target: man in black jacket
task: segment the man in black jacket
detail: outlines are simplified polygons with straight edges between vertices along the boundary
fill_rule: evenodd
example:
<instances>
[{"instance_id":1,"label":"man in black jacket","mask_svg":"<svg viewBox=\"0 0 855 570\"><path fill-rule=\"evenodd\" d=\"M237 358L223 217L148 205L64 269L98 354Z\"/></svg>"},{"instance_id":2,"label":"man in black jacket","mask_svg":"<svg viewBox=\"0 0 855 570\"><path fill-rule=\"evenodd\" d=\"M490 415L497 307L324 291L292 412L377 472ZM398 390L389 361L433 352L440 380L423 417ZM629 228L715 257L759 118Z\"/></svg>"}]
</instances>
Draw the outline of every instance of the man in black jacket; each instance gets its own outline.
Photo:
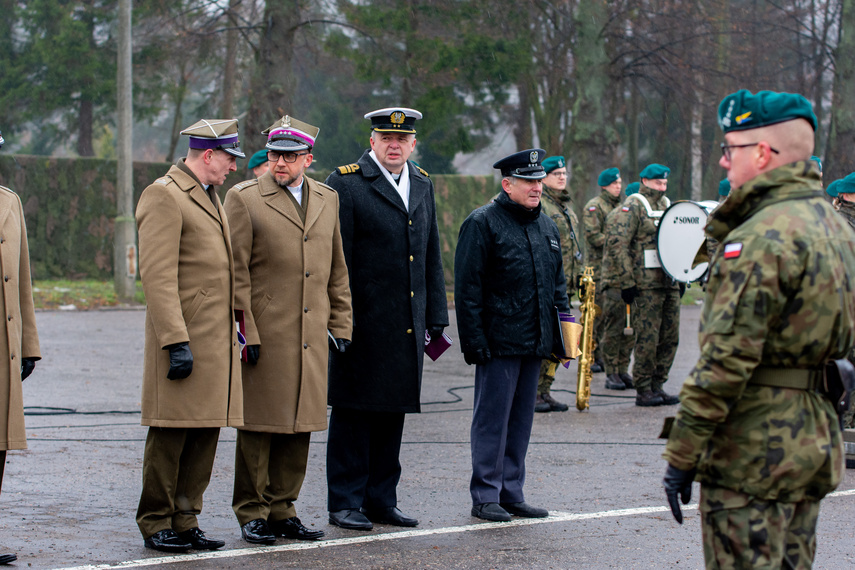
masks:
<instances>
[{"instance_id":1,"label":"man in black jacket","mask_svg":"<svg viewBox=\"0 0 855 570\"><path fill-rule=\"evenodd\" d=\"M349 273L353 312L352 345L343 353L332 351L329 375L328 403L332 406L329 423L327 462L329 520L333 524L347 529L370 530L375 523L414 527L419 521L402 513L397 507L396 489L401 473L399 457L405 414L419 411L425 330L433 337L441 336L448 317L433 185L426 172L408 160L416 145L414 122L422 116L417 110L391 107L366 114L372 122L371 147L355 164L338 167L325 182L339 193L342 244Z\"/></svg>"},{"instance_id":2,"label":"man in black jacket","mask_svg":"<svg viewBox=\"0 0 855 570\"><path fill-rule=\"evenodd\" d=\"M533 420L533 409L541 360L552 354L555 309L569 313L559 232L555 223L541 211L544 149L531 149L511 155L493 164L502 174L502 191L495 201L472 212L461 227L455 255L455 304L462 351L467 363L476 365L474 412L471 429L472 476L470 490L473 501L472 515L486 520L509 521L512 515L524 517L547 517L548 510L531 506L524 501L525 458Z\"/></svg>"}]
</instances>

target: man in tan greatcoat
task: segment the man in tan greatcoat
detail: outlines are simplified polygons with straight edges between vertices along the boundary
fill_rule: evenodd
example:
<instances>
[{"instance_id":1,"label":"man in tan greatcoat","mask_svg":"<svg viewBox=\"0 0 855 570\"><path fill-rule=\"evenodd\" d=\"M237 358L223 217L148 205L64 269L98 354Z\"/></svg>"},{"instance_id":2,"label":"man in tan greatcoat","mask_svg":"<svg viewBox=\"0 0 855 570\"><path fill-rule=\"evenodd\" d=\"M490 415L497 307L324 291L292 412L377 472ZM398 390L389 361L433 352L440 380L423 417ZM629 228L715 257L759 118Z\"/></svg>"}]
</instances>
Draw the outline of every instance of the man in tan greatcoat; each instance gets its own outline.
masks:
<instances>
[{"instance_id":1,"label":"man in tan greatcoat","mask_svg":"<svg viewBox=\"0 0 855 570\"><path fill-rule=\"evenodd\" d=\"M32 373L36 361L41 358L33 305L27 236L23 211L20 198L12 191L0 185L0 262L3 278L0 282L2 311L7 317L0 339L0 356L8 362L0 373L0 489L2 482L7 450L26 448L22 391L22 381ZM17 555L10 553L0 553L0 564L7 564L17 560ZM5 141L0 133L0 148Z\"/></svg>"},{"instance_id":2,"label":"man in tan greatcoat","mask_svg":"<svg viewBox=\"0 0 855 570\"><path fill-rule=\"evenodd\" d=\"M243 409L238 346L234 312L234 271L228 221L214 187L223 184L229 172L236 171L236 157L243 157L237 135L237 120L203 120L181 132L190 136L189 154L143 191L135 212L139 234L140 272L147 303L141 424L150 426L145 447L142 491L136 520L148 548L169 552L222 547L224 541L208 539L198 527L197 517L202 507L202 497L210 479L220 427L242 425Z\"/></svg>"},{"instance_id":3,"label":"man in tan greatcoat","mask_svg":"<svg viewBox=\"0 0 855 570\"><path fill-rule=\"evenodd\" d=\"M236 307L243 315L247 347L242 369L244 397L244 425L237 433L233 506L245 541L258 544L272 543L276 536L306 540L318 540L325 532L303 527L294 506L305 476L311 432L327 428L328 334L330 349L344 352L350 341L352 324L350 290L339 225L339 198L335 190L304 175L313 158L312 151L319 129L286 115L266 130L269 170L256 179L238 184L227 192L224 206L230 221L236 276Z\"/></svg>"}]
</instances>

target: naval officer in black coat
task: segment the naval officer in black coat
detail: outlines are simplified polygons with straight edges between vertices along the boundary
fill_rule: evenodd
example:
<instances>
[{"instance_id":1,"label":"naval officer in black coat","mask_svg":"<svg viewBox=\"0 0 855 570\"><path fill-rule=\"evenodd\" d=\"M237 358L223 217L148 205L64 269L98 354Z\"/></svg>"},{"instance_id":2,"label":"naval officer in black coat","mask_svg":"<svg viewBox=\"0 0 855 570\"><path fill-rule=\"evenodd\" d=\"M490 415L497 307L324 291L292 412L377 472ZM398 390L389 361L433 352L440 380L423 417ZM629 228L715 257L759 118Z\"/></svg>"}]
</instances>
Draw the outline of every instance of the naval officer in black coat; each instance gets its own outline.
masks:
<instances>
[{"instance_id":1,"label":"naval officer in black coat","mask_svg":"<svg viewBox=\"0 0 855 570\"><path fill-rule=\"evenodd\" d=\"M530 149L506 157L492 165L502 173L502 190L495 201L472 212L461 226L455 257L455 303L461 347L467 364L476 364L474 407L470 438L473 472L470 484L473 516L491 521L511 521L511 515L525 517L547 517L548 510L530 505L524 501L525 459L531 431L541 359L549 358L553 349L555 310L569 312L559 232L555 222L541 211L542 180L546 175L541 163L546 153L541 149Z\"/></svg>"},{"instance_id":2,"label":"naval officer in black coat","mask_svg":"<svg viewBox=\"0 0 855 570\"><path fill-rule=\"evenodd\" d=\"M372 522L415 527L419 521L403 514L397 507L396 487L401 475L399 456L405 413L420 412L420 394L425 333L440 337L449 320L440 250L433 184L426 172L408 160L416 145L414 122L423 116L416 110L403 108L388 108L365 114L372 124L370 147L355 164L339 167L325 181L339 193L342 242L350 279L353 311L352 343L345 353L331 351L328 398L331 408L327 455L328 501L330 523L347 529L371 530Z\"/></svg>"}]
</instances>

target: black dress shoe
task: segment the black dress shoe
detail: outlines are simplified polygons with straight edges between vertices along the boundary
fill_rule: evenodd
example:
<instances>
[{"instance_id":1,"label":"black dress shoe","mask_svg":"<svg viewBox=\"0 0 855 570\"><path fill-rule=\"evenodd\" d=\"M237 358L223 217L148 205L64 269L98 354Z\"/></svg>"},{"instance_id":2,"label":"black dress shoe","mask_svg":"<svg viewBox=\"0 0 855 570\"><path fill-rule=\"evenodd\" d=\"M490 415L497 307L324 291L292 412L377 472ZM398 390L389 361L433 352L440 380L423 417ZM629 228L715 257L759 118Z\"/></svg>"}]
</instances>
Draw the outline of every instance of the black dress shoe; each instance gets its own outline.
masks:
<instances>
[{"instance_id":1,"label":"black dress shoe","mask_svg":"<svg viewBox=\"0 0 855 570\"><path fill-rule=\"evenodd\" d=\"M16 554L12 553L3 553L5 554L0 554L0 564L4 564L2 565L8 564L17 560L17 558Z\"/></svg>"},{"instance_id":2,"label":"black dress shoe","mask_svg":"<svg viewBox=\"0 0 855 570\"><path fill-rule=\"evenodd\" d=\"M483 503L485 504L474 505L471 511L471 515L478 518L491 521L502 522L509 522L511 519L511 515L497 503Z\"/></svg>"},{"instance_id":3,"label":"black dress shoe","mask_svg":"<svg viewBox=\"0 0 855 570\"><path fill-rule=\"evenodd\" d=\"M401 512L397 507L390 507L379 509L369 509L363 508L362 512L368 519L374 523L406 527L414 527L418 525L418 520L414 518L408 517Z\"/></svg>"},{"instance_id":4,"label":"black dress shoe","mask_svg":"<svg viewBox=\"0 0 855 570\"><path fill-rule=\"evenodd\" d=\"M221 540L207 538L202 530L197 527L195 527L177 534L180 538L191 544L193 549L200 550L212 550L222 548L225 544L225 542Z\"/></svg>"},{"instance_id":5,"label":"black dress shoe","mask_svg":"<svg viewBox=\"0 0 855 570\"><path fill-rule=\"evenodd\" d=\"M276 536L272 533L266 520L259 518L251 521L245 524L241 527L242 536L245 541L254 544L274 544Z\"/></svg>"},{"instance_id":6,"label":"black dress shoe","mask_svg":"<svg viewBox=\"0 0 855 570\"><path fill-rule=\"evenodd\" d=\"M626 388L624 383L619 374L609 374L606 379L605 384L605 388L612 390L625 390Z\"/></svg>"},{"instance_id":7,"label":"black dress shoe","mask_svg":"<svg viewBox=\"0 0 855 570\"><path fill-rule=\"evenodd\" d=\"M631 389L635 388L634 387L633 379L632 378L630 374L623 372L625 373L619 373L619 375L621 379L624 383L626 388Z\"/></svg>"},{"instance_id":8,"label":"black dress shoe","mask_svg":"<svg viewBox=\"0 0 855 570\"><path fill-rule=\"evenodd\" d=\"M665 392L663 389L660 388L652 391L661 397L663 401L663 405L675 405L680 403L679 397L675 395L671 395Z\"/></svg>"},{"instance_id":9,"label":"black dress shoe","mask_svg":"<svg viewBox=\"0 0 855 570\"><path fill-rule=\"evenodd\" d=\"M317 540L324 536L324 531L320 530L311 530L304 526L298 517L295 516L290 518L282 520L269 522L269 527L271 531L275 536L301 540Z\"/></svg>"},{"instance_id":10,"label":"black dress shoe","mask_svg":"<svg viewBox=\"0 0 855 570\"><path fill-rule=\"evenodd\" d=\"M500 506L512 515L528 518L544 518L548 516L548 510L543 508L534 507L524 502L519 502L517 503L502 503Z\"/></svg>"},{"instance_id":11,"label":"black dress shoe","mask_svg":"<svg viewBox=\"0 0 855 570\"><path fill-rule=\"evenodd\" d=\"M372 522L358 509L346 509L338 511L329 511L329 522L334 525L345 529L362 530L371 530L373 526Z\"/></svg>"},{"instance_id":12,"label":"black dress shoe","mask_svg":"<svg viewBox=\"0 0 855 570\"><path fill-rule=\"evenodd\" d=\"M166 552L184 552L192 548L191 544L177 535L172 529L166 529L157 532L144 540L145 547L156 550Z\"/></svg>"},{"instance_id":13,"label":"black dress shoe","mask_svg":"<svg viewBox=\"0 0 855 570\"><path fill-rule=\"evenodd\" d=\"M650 390L645 390L637 393L635 402L636 406L647 407L659 406L664 405L664 401L660 395Z\"/></svg>"}]
</instances>

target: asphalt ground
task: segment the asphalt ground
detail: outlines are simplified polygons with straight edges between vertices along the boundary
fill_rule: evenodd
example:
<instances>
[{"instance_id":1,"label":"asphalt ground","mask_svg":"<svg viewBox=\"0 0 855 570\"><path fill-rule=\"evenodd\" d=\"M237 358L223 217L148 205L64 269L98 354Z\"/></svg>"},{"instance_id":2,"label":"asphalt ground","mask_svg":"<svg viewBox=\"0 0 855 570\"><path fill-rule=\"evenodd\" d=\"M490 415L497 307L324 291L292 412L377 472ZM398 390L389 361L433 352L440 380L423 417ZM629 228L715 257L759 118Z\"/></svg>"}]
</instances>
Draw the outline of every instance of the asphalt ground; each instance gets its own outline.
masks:
<instances>
[{"instance_id":1,"label":"asphalt ground","mask_svg":"<svg viewBox=\"0 0 855 570\"><path fill-rule=\"evenodd\" d=\"M313 434L306 480L297 508L304 525L327 532L323 541L303 542L281 539L272 547L255 548L242 541L231 506L235 429L223 429L200 523L209 536L227 541L224 550L172 556L145 549L134 519L141 483L141 465L146 428L139 426L144 311L94 311L90 312L41 312L36 315L44 358L24 385L29 450L9 453L0 506L0 552L16 552L18 568L93 568L157 566L200 568L703 568L700 526L696 508L697 484L682 527L667 510L662 486L664 441L657 438L664 418L675 413L677 407L637 408L633 393L605 391L603 374L594 375L589 412L575 411L576 365L560 370L552 395L572 405L569 412L536 414L527 461L526 501L550 509L550 518L491 524L471 517L469 433L475 367L466 366L456 344L436 363L426 360L421 414L409 415L405 424L399 507L421 521L415 530L377 524L371 532L348 531L327 524L325 472L326 431ZM855 470L849 470L837 493L822 502L816 568L855 568ZM698 307L683 307L680 348L665 390L675 394L697 358ZM454 325L447 331L457 340Z\"/></svg>"}]
</instances>

